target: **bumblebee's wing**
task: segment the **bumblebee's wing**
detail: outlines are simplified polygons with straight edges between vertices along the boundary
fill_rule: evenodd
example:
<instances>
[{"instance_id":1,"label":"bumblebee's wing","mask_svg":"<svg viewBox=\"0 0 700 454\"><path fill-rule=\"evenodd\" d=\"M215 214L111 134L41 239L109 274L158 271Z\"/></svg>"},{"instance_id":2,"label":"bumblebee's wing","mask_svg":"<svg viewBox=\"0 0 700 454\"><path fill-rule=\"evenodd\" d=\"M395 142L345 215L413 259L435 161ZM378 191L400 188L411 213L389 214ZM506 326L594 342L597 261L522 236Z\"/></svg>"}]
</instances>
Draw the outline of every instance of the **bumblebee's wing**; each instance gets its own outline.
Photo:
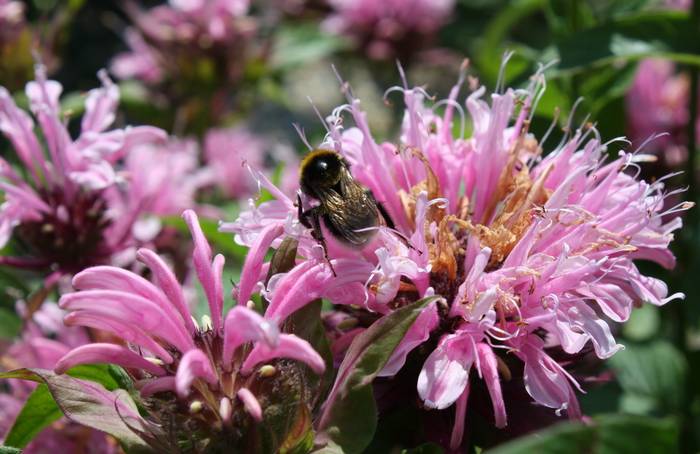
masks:
<instances>
[{"instance_id":1,"label":"bumblebee's wing","mask_svg":"<svg viewBox=\"0 0 700 454\"><path fill-rule=\"evenodd\" d=\"M354 180L344 181L341 187L342 194L331 190L324 198L326 224L330 231L338 238L348 243L359 246L365 244L374 233L374 230L363 230L376 226L378 222L378 211L373 199L368 195L363 187L354 182Z\"/></svg>"}]
</instances>

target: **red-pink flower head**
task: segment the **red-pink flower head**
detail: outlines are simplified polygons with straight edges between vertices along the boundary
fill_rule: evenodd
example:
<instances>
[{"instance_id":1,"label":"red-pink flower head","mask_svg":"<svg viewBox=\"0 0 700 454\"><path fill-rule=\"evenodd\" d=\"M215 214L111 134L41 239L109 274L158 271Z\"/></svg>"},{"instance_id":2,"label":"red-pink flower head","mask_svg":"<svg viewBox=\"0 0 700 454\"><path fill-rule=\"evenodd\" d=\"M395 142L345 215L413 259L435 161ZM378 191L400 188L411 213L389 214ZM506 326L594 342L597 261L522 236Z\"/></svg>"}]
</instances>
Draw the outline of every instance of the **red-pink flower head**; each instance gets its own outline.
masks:
<instances>
[{"instance_id":1,"label":"red-pink flower head","mask_svg":"<svg viewBox=\"0 0 700 454\"><path fill-rule=\"evenodd\" d=\"M269 162L276 164L285 163L279 176L281 187L291 192L295 190L298 185L298 176L296 170L298 158L291 148L279 143L275 144L243 126L234 127L209 129L204 138L203 148L206 165L203 173L208 184L217 186L227 197L240 199L248 197L257 191L257 184L255 178L248 172L248 167L261 169Z\"/></svg>"},{"instance_id":2,"label":"red-pink flower head","mask_svg":"<svg viewBox=\"0 0 700 454\"><path fill-rule=\"evenodd\" d=\"M383 1L363 0L329 0L334 11L324 24L325 28L332 32L349 36L373 59L389 59L409 55L424 47L426 42L447 22L454 8L455 0L387 0Z\"/></svg>"},{"instance_id":3,"label":"red-pink flower head","mask_svg":"<svg viewBox=\"0 0 700 454\"><path fill-rule=\"evenodd\" d=\"M628 122L627 129L633 144L638 145L654 137L653 141L649 143L648 148L655 150L666 167L677 168L687 159L687 125L689 113L689 80L685 74L679 73L672 61L656 59L647 59L640 63L634 80L625 98L626 110ZM700 131L700 121L696 126L696 136Z\"/></svg>"},{"instance_id":4,"label":"red-pink flower head","mask_svg":"<svg viewBox=\"0 0 700 454\"><path fill-rule=\"evenodd\" d=\"M264 164L264 159L266 144L263 139L253 134L244 128L230 128L228 129L213 129L208 131L204 140L204 155L214 183L221 188L224 194L229 197L238 198L251 195L257 186L244 165L246 163L256 168L262 168Z\"/></svg>"},{"instance_id":5,"label":"red-pink flower head","mask_svg":"<svg viewBox=\"0 0 700 454\"><path fill-rule=\"evenodd\" d=\"M457 416L451 445L456 449L461 443L470 384L478 376L484 381L493 404L496 427L507 424L506 407L501 390L501 374L511 365L523 369L525 388L536 403L579 418L580 414L575 389L580 389L576 381L549 353L559 350L574 355L588 348L603 360L622 348L613 337L608 322L626 322L634 305L645 303L660 305L683 295L669 295L663 281L641 274L634 262L647 259L670 269L676 264L668 246L682 220L664 221L664 214L689 208L692 204L664 207L668 193L661 178L652 184L636 179L637 162L647 159L637 153L609 150L616 141L602 144L595 129L588 125L572 132L543 156L546 138L539 139L527 131L531 116L544 89L544 75L536 73L526 90L501 89L485 98L486 88L476 86L465 102L474 132L464 138L465 111L457 99L462 81L454 87L448 99L429 107L424 90L405 85L388 90L402 94L406 107L401 135L392 142L376 143L358 99L344 86L349 101L328 118L329 135L319 147L337 151L348 161L353 177L368 188L387 210L400 234L411 241L411 249L395 234L381 227L373 244L359 251L335 246L332 236L326 231L334 276L308 229L299 225L293 201L258 174L259 181L277 198L246 211L233 223L222 225L222 230L236 233L236 241L264 250L278 245L282 234L298 238L301 258L290 272L271 278L266 292L270 305L265 316L282 320L310 300L322 297L342 306L349 305L382 314L422 297L438 294L443 301L428 307L407 334L381 375L392 376L402 367L409 352L432 336L438 346L427 358L417 380L418 393L428 409L443 409L456 404ZM265 275L259 274L241 278L239 299L244 301ZM349 113L355 126L342 130L344 112ZM453 121L462 121L461 135L453 137ZM435 110L444 105L442 116Z\"/></svg>"},{"instance_id":6,"label":"red-pink flower head","mask_svg":"<svg viewBox=\"0 0 700 454\"><path fill-rule=\"evenodd\" d=\"M238 79L242 74L240 67L244 62L249 39L256 27L254 21L248 16L249 0L172 0L166 4L157 6L147 11L131 8L129 12L135 24L134 28L127 29L125 39L131 50L117 55L112 64L112 70L118 78L135 78L150 84L159 83L165 80L190 79L196 75L198 63L208 58L218 59L220 64L227 64L231 66L223 76Z\"/></svg>"},{"instance_id":7,"label":"red-pink flower head","mask_svg":"<svg viewBox=\"0 0 700 454\"><path fill-rule=\"evenodd\" d=\"M135 221L131 234L140 242L145 243L152 241L161 231L162 227L160 217L177 216L187 209L197 207L196 196L198 191L210 182L206 171L200 168L198 148L195 140L190 140L171 138L166 144L141 144L133 148L124 161L124 177L128 184L129 197L114 199L114 204L122 212L138 212L142 215Z\"/></svg>"},{"instance_id":8,"label":"red-pink flower head","mask_svg":"<svg viewBox=\"0 0 700 454\"><path fill-rule=\"evenodd\" d=\"M115 164L139 144L161 142L166 136L165 131L146 126L107 130L114 121L119 98L119 90L103 71L99 73L103 86L87 93L79 137L73 139L69 134L66 115L61 111L59 100L62 88L58 82L46 79L44 67L37 64L36 79L26 85L26 94L37 125L28 113L18 108L7 89L0 87L0 130L9 141L24 172L18 173L8 161L0 160L0 187L5 199L0 209L0 245L4 245L12 238L16 238L28 247L30 257L4 258L4 263L32 267L56 267L62 272L76 272L88 265L109 262L112 257L132 246L131 228L137 213L117 209L112 201L129 197Z\"/></svg>"},{"instance_id":9,"label":"red-pink flower head","mask_svg":"<svg viewBox=\"0 0 700 454\"><path fill-rule=\"evenodd\" d=\"M18 34L21 32L24 21L25 6L23 2L12 0L0 0L0 47L4 47L7 43L16 39Z\"/></svg>"},{"instance_id":10,"label":"red-pink flower head","mask_svg":"<svg viewBox=\"0 0 700 454\"><path fill-rule=\"evenodd\" d=\"M194 240L193 265L210 308L210 316L205 316L200 325L195 322L186 304L182 287L164 261L151 250L140 249L137 258L151 270L152 282L121 268L103 266L90 268L74 276L73 285L78 291L61 297L60 306L69 312L65 319L66 325L78 325L106 331L122 339L125 345L92 343L74 349L57 363L56 371L61 373L78 364L109 363L124 367L137 383L141 396L152 417L173 424L172 434L182 437L196 431L212 444L231 439L233 444L251 422L276 417L279 396L274 394L299 377L300 369L296 361L308 365L315 374L325 371L324 361L306 341L292 334L280 333L276 324L243 305L236 306L224 315L223 273L224 259L222 255L213 256L194 211L185 211L183 215Z\"/></svg>"}]
</instances>

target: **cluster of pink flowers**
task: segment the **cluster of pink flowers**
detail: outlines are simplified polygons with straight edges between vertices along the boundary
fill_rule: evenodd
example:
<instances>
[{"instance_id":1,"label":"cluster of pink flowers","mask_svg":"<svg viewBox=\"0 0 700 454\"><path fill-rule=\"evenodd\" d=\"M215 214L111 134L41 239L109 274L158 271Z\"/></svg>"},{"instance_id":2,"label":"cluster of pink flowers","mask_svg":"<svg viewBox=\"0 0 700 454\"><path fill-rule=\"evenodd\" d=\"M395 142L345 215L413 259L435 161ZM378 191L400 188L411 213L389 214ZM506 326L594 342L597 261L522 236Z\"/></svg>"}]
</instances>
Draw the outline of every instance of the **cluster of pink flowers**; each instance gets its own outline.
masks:
<instances>
[{"instance_id":1,"label":"cluster of pink flowers","mask_svg":"<svg viewBox=\"0 0 700 454\"><path fill-rule=\"evenodd\" d=\"M677 73L675 65L671 61L658 59L648 59L641 62L634 80L625 99L628 123L628 134L634 144L641 144L650 137L662 133L648 146L657 150L663 165L671 169L680 167L687 159L687 125L689 113L689 80L685 74ZM696 136L700 137L700 121L696 126Z\"/></svg>"},{"instance_id":2,"label":"cluster of pink flowers","mask_svg":"<svg viewBox=\"0 0 700 454\"><path fill-rule=\"evenodd\" d=\"M263 139L243 128L237 127L226 129L213 129L208 131L205 137L203 146L204 156L211 170L211 179L222 191L227 197L239 198L250 195L256 191L255 181L251 177L243 164L247 164L255 168L263 168L266 144Z\"/></svg>"},{"instance_id":3,"label":"cluster of pink flowers","mask_svg":"<svg viewBox=\"0 0 700 454\"><path fill-rule=\"evenodd\" d=\"M235 233L236 242L251 247L250 256L257 257L269 247L277 247L284 236L297 238L301 257L293 269L270 280L264 292L270 304L264 316L278 323L315 298L325 298L340 306L359 306L372 313L387 314L410 301L434 294L442 298L422 312L380 375L391 377L401 369L409 352L432 337L438 345L427 358L415 383L425 408L442 409L455 405L456 415L451 444L454 450L461 445L470 384L477 376L484 381L492 400L496 427L507 425L507 406L500 387L503 375L522 370L525 389L536 403L578 419L581 415L575 391L582 391L578 381L551 354L557 351L572 355L593 351L599 359L609 358L622 347L614 339L609 322L626 322L634 305L644 302L659 306L683 295L670 295L663 281L641 274L634 261L649 260L671 269L676 261L668 247L682 220L664 221L664 215L691 207L688 203L666 208L663 201L672 193L665 189L663 178L649 184L630 175L646 157L612 149L616 142L602 143L595 129L586 125L564 139L543 157L546 138L539 139L528 132L528 125L543 88L543 76L537 73L527 90L507 89L487 96L485 87L478 87L465 99L473 130L471 137L452 137L455 113L464 130L464 111L457 99L461 83L454 87L448 99L430 107L423 90L405 85L388 90L402 93L406 108L401 133L396 142L376 143L358 99L345 87L349 103L336 109L328 119L329 134L319 147L338 151L350 164L353 176L370 190L389 213L399 233L411 242L409 248L397 234L381 227L372 244L362 250L348 249L326 233L332 272L317 242L298 221L295 201L258 174L259 182L276 198L242 213L235 222L222 224L221 230ZM236 296L245 304L265 276L263 266L244 269ZM343 113L351 115L355 127L343 128ZM444 105L444 115L435 110Z\"/></svg>"},{"instance_id":4,"label":"cluster of pink flowers","mask_svg":"<svg viewBox=\"0 0 700 454\"><path fill-rule=\"evenodd\" d=\"M194 140L171 138L167 143L161 144L148 143L136 146L125 159L124 170L129 183L129 199L123 200L128 205L121 207L122 211L138 211L143 214L136 220L132 229L132 234L139 243L147 243L155 239L161 232L161 217L178 216L186 209L198 206L196 199L198 192L211 183L207 168L200 167L198 146Z\"/></svg>"},{"instance_id":5,"label":"cluster of pink flowers","mask_svg":"<svg viewBox=\"0 0 700 454\"><path fill-rule=\"evenodd\" d=\"M541 138L528 130L546 85L542 68L523 89L499 88L492 94L471 77L468 96L461 101L467 66L446 100L434 101L423 88L410 87L400 66L402 84L388 89L384 97L400 95L405 106L400 129L394 140L378 142L358 97L342 82L347 101L322 120L327 133L316 148L340 155L352 177L381 204L381 218L363 247L349 247L322 224L325 244L300 216L316 202L305 179L300 191L296 155L288 156L243 125L224 128L233 118L231 105L258 94L236 89L260 76L272 42L254 39L266 23L250 15L250 0L172 0L143 12L132 3L125 6L135 25L125 32L130 50L111 61L116 77L137 79L173 104L175 130L199 133L197 138L177 138L154 126L115 127L121 92L104 70L97 74L102 86L87 92L80 120L62 108L62 84L49 79L41 63L25 90L28 108L23 110L7 88L0 87L0 128L14 154L0 157L0 245L12 252L0 257L0 265L40 271L43 282L32 305L17 304L24 324L22 335L0 358L1 370L31 368L55 379L78 365L109 364L123 375L129 393L111 393L94 382L76 380L115 409L127 429L154 450L301 452L336 436L327 425L337 391L351 374L324 374L356 355L363 337L419 299L426 304L408 330L359 388L377 377L390 386L408 377L422 411L449 411L449 450L466 450L471 393L484 389L493 426L503 430L516 413L505 382L557 417L583 418L577 395L584 391L578 369L584 356L596 362L610 358L624 347L615 339L616 325L628 321L632 309L646 303L658 306L685 297L638 269L638 261L649 261L671 270L676 262L669 246L689 202L673 203L682 191L667 189L668 176L648 182L640 178L640 164L651 159L634 147L660 131L670 132L656 141L672 166L684 159L688 82L668 62L644 61L627 99L634 152L622 138L604 142L592 124L566 128L559 143L548 142L555 125ZM449 21L455 0L327 0L333 12L324 25L328 31L349 37L373 59L409 59ZM87 443L101 452L119 452L118 443L104 434L63 418L29 445L26 452L74 449ZM223 254L214 254L197 215L224 216L208 202L222 203L238 217L218 227L247 249L237 284L228 277ZM0 395L0 436L4 438L36 384L12 381ZM0 39L22 21L19 2L0 0ZM313 327L294 326L305 306L318 319ZM332 188L343 202L350 197L340 182ZM55 290L60 302L40 305ZM265 169L272 161L287 164L270 173ZM233 286L229 305L225 288L230 280ZM197 317L200 299L208 313ZM264 188L264 202L252 197ZM218 245L226 235L211 235Z\"/></svg>"},{"instance_id":6,"label":"cluster of pink flowers","mask_svg":"<svg viewBox=\"0 0 700 454\"><path fill-rule=\"evenodd\" d=\"M329 3L333 9L333 13L325 22L324 26L330 32L347 35L356 41L357 45L364 49L369 57L375 59L389 59L403 56L406 51L424 47L425 41L430 39L448 20L454 8L454 0L413 0L409 1L395 0L378 1L368 0L330 0Z\"/></svg>"},{"instance_id":7,"label":"cluster of pink flowers","mask_svg":"<svg viewBox=\"0 0 700 454\"><path fill-rule=\"evenodd\" d=\"M135 78L150 84L176 78L179 70L190 66L194 62L186 60L205 55L212 55L224 61L229 60L230 77L239 78L243 69L240 65L244 56L249 38L255 30L255 24L247 16L249 5L249 0L172 0L168 4L157 6L146 12L132 8L130 12L136 26L127 30L125 38L131 50L115 57L111 70L120 78Z\"/></svg>"},{"instance_id":8,"label":"cluster of pink flowers","mask_svg":"<svg viewBox=\"0 0 700 454\"><path fill-rule=\"evenodd\" d=\"M123 176L114 166L137 146L162 142L167 136L164 131L150 126L141 126L107 130L115 119L115 112L119 99L119 90L104 72L99 73L103 86L89 92L85 102L85 112L80 123L80 135L75 139L71 138L67 125L68 117L61 109L59 99L62 89L58 82L47 79L43 66L37 65L36 80L27 84L26 91L31 110L42 133L39 137L34 130L35 123L31 116L17 106L7 90L0 86L0 130L11 143L17 158L27 172L19 175L7 160L0 161L1 188L5 196L0 212L0 245L4 246L12 237L16 238L29 249L29 256L1 258L5 264L35 268L51 268L60 273L78 271L88 264L108 262L133 247L132 226L141 210L140 199L135 199L125 190Z\"/></svg>"},{"instance_id":9,"label":"cluster of pink flowers","mask_svg":"<svg viewBox=\"0 0 700 454\"><path fill-rule=\"evenodd\" d=\"M136 274L117 267L105 266L89 268L77 274L72 285L79 291L63 295L59 305L68 312L64 322L70 326L83 326L109 333L124 341L125 345L110 343L89 343L73 349L56 362L55 370L61 373L78 364L107 363L123 366L133 377L153 420L174 433L167 435L176 439L186 438L185 427L211 434L223 430L222 438L226 440L226 429L232 427L240 429L246 416L258 422L264 419L266 409L261 402L271 405L270 396L255 396L259 391L277 380L289 379L290 366L277 360L283 358L295 360L307 365L316 373L322 373L326 367L324 361L308 342L292 334L281 333L277 325L245 305L238 305L224 314L223 270L225 258L219 254L212 258L212 251L202 232L195 212L188 210L183 215L194 240L193 265L209 306L210 314L203 317L200 325L192 316L181 286L162 258L149 249L138 250L138 259L149 268L153 278L153 283ZM169 428L163 422L171 423L179 417L171 409L172 393L176 394L186 410L182 421ZM246 267L259 268L260 264L252 260ZM217 440L210 438L206 443L217 444Z\"/></svg>"}]
</instances>

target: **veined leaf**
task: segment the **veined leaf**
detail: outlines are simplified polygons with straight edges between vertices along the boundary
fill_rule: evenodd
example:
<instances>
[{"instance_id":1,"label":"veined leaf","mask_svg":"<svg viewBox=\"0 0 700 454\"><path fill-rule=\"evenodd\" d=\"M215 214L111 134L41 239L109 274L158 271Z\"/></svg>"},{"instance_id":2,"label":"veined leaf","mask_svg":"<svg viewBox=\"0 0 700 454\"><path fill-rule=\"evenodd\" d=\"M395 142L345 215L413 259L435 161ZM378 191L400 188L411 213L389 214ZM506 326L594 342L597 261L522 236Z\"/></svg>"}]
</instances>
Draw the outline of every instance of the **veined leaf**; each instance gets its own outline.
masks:
<instances>
[{"instance_id":1,"label":"veined leaf","mask_svg":"<svg viewBox=\"0 0 700 454\"><path fill-rule=\"evenodd\" d=\"M5 444L18 448L23 448L37 435L46 427L61 418L63 415L50 393L48 388L45 384L41 384L32 392L21 411L17 416L13 425L5 438Z\"/></svg>"},{"instance_id":2,"label":"veined leaf","mask_svg":"<svg viewBox=\"0 0 700 454\"><path fill-rule=\"evenodd\" d=\"M424 308L437 299L437 297L428 297L401 308L380 319L353 340L338 371L335 382L319 418L318 429L322 432L317 439L322 443L331 440L341 447L343 451L349 454L362 452L370 442L376 429L377 421L376 406L371 386L373 380L386 364L395 350Z\"/></svg>"},{"instance_id":3,"label":"veined leaf","mask_svg":"<svg viewBox=\"0 0 700 454\"><path fill-rule=\"evenodd\" d=\"M530 452L547 453L583 453L614 454L622 452L666 453L678 451L678 427L672 420L651 418L628 415L603 415L594 418L589 425L578 422L565 422L542 431L516 439L487 452L491 454L517 454Z\"/></svg>"},{"instance_id":4,"label":"veined leaf","mask_svg":"<svg viewBox=\"0 0 700 454\"><path fill-rule=\"evenodd\" d=\"M34 381L46 385L55 403L66 416L78 423L88 427L106 432L121 441L127 448L142 449L148 448L146 444L130 427L141 427L143 423L135 404L129 395L123 390L110 391L100 384L95 382L77 379L67 375L57 375L53 371L42 369L18 369L0 374L0 378L15 378ZM45 399L36 398L36 402L45 403ZM44 420L45 425L52 422ZM27 410L28 413L36 413L33 411ZM29 436L25 432L24 437ZM32 438L28 437L27 442Z\"/></svg>"}]
</instances>

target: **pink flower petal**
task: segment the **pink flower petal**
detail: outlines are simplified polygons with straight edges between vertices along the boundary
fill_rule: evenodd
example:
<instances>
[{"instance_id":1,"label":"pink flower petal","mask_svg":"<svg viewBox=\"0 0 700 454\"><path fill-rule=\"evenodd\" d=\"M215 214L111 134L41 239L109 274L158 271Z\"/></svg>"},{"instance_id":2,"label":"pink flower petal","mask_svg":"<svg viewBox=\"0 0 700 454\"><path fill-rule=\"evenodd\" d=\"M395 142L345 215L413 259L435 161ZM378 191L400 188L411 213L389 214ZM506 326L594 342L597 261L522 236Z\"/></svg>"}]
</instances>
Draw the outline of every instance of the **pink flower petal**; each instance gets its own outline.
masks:
<instances>
[{"instance_id":1,"label":"pink flower petal","mask_svg":"<svg viewBox=\"0 0 700 454\"><path fill-rule=\"evenodd\" d=\"M458 451L463 439L466 414L467 404L470 388L468 381L463 392L456 401L455 416L455 420L450 440L450 448L454 451Z\"/></svg>"},{"instance_id":2,"label":"pink flower petal","mask_svg":"<svg viewBox=\"0 0 700 454\"><path fill-rule=\"evenodd\" d=\"M497 366L497 359L491 347L484 343L477 343L477 350L479 361L480 371L486 384L493 405L495 424L497 428L502 428L507 425L507 421L505 405L503 398Z\"/></svg>"},{"instance_id":3,"label":"pink flower petal","mask_svg":"<svg viewBox=\"0 0 700 454\"><path fill-rule=\"evenodd\" d=\"M243 404L246 410L251 416L254 420L258 422L262 421L262 409L257 398L253 395L251 391L243 387L238 390L237 395Z\"/></svg>"},{"instance_id":4,"label":"pink flower petal","mask_svg":"<svg viewBox=\"0 0 700 454\"><path fill-rule=\"evenodd\" d=\"M190 333L194 333L196 329L193 322L181 287L174 274L161 258L151 250L143 248L137 251L137 258L151 270L155 282L179 312L185 325Z\"/></svg>"},{"instance_id":5,"label":"pink flower petal","mask_svg":"<svg viewBox=\"0 0 700 454\"><path fill-rule=\"evenodd\" d=\"M209 244L204 235L195 212L191 210L186 210L182 215L190 230L195 245L194 249L193 258L195 270L208 300L214 330L218 332L222 326L222 320L223 300L218 298L216 287L216 279L214 271L212 267L212 252Z\"/></svg>"},{"instance_id":6,"label":"pink flower petal","mask_svg":"<svg viewBox=\"0 0 700 454\"><path fill-rule=\"evenodd\" d=\"M75 293L67 294L62 297L59 304L61 308L71 311L80 311L85 314L119 321L136 326L148 332L152 336L156 336L168 342L181 351L185 352L194 346L193 340L186 331L181 320L174 320L160 308L157 303L135 294L112 290L86 290Z\"/></svg>"},{"instance_id":7,"label":"pink flower petal","mask_svg":"<svg viewBox=\"0 0 700 454\"><path fill-rule=\"evenodd\" d=\"M245 259L238 288L238 300L239 304L246 304L250 298L253 289L261 277L261 271L263 262L266 254L272 242L284 232L284 225L272 224L263 229L248 252Z\"/></svg>"},{"instance_id":8,"label":"pink flower petal","mask_svg":"<svg viewBox=\"0 0 700 454\"><path fill-rule=\"evenodd\" d=\"M224 340L222 360L225 367L230 363L234 353L237 348L247 342L252 342L263 341L271 348L275 348L279 342L279 331L276 325L271 323L256 312L244 306L239 305L233 308L228 314L225 321L224 330Z\"/></svg>"},{"instance_id":9,"label":"pink flower petal","mask_svg":"<svg viewBox=\"0 0 700 454\"><path fill-rule=\"evenodd\" d=\"M191 349L182 358L178 367L176 375L176 388L177 394L181 397L186 397L189 393L190 387L195 380L200 378L211 384L215 384L219 381L209 358L203 351L198 349Z\"/></svg>"},{"instance_id":10,"label":"pink flower petal","mask_svg":"<svg viewBox=\"0 0 700 454\"><path fill-rule=\"evenodd\" d=\"M173 357L157 342L147 333L135 325L125 321L101 315L97 315L82 311L74 311L65 316L64 321L67 326L72 326L77 325L106 331L111 333L130 343L140 346L152 353L168 364L173 363Z\"/></svg>"},{"instance_id":11,"label":"pink flower petal","mask_svg":"<svg viewBox=\"0 0 700 454\"><path fill-rule=\"evenodd\" d=\"M73 285L76 290L114 290L124 292L131 292L155 303L172 319L175 324L182 325L187 320L192 321L188 312L185 319L174 305L161 290L157 288L151 283L142 277L134 273L120 268L109 266L95 266L80 272L73 279Z\"/></svg>"},{"instance_id":12,"label":"pink flower petal","mask_svg":"<svg viewBox=\"0 0 700 454\"><path fill-rule=\"evenodd\" d=\"M388 361L378 376L383 377L393 376L402 368L406 360L407 355L416 347L426 341L429 337L431 332L439 324L439 316L437 310L437 304L433 302L423 310L405 335L403 339L396 348Z\"/></svg>"},{"instance_id":13,"label":"pink flower petal","mask_svg":"<svg viewBox=\"0 0 700 454\"><path fill-rule=\"evenodd\" d=\"M531 344L526 344L521 350L525 364L524 371L525 388L530 395L540 404L558 411L566 410L571 418L579 417L578 400L568 380L578 385L562 367L541 350Z\"/></svg>"},{"instance_id":14,"label":"pink flower petal","mask_svg":"<svg viewBox=\"0 0 700 454\"><path fill-rule=\"evenodd\" d=\"M143 369L153 375L160 376L166 373L164 369L145 359L128 348L114 344L102 343L92 343L75 348L59 360L54 369L59 374L63 373L75 365L100 363L115 364L127 368Z\"/></svg>"},{"instance_id":15,"label":"pink flower petal","mask_svg":"<svg viewBox=\"0 0 700 454\"><path fill-rule=\"evenodd\" d=\"M167 376L165 377L161 377L137 383L137 387L140 391L141 396L145 398L160 392L175 391L176 378L172 376Z\"/></svg>"},{"instance_id":16,"label":"pink flower petal","mask_svg":"<svg viewBox=\"0 0 700 454\"><path fill-rule=\"evenodd\" d=\"M50 173L45 163L45 158L40 144L34 132L34 123L29 115L25 112L17 107L9 92L4 87L0 87L0 130L9 140L12 144L15 152L22 162L32 173L37 184L41 181L40 170L42 175L50 178Z\"/></svg>"},{"instance_id":17,"label":"pink flower petal","mask_svg":"<svg viewBox=\"0 0 700 454\"><path fill-rule=\"evenodd\" d=\"M438 346L427 359L418 377L418 392L427 408L444 409L453 404L463 392L469 380L469 372L476 358L471 343L467 340L460 339L455 335L448 335L441 340Z\"/></svg>"},{"instance_id":18,"label":"pink flower petal","mask_svg":"<svg viewBox=\"0 0 700 454\"><path fill-rule=\"evenodd\" d=\"M278 284L265 315L267 319L281 321L297 310L315 299L335 293L340 287L350 284L366 282L373 268L372 264L363 260L347 259L333 260L333 265L337 275L335 277L326 263L315 264L311 261L302 262L285 275ZM347 302L347 299L340 299Z\"/></svg>"},{"instance_id":19,"label":"pink flower petal","mask_svg":"<svg viewBox=\"0 0 700 454\"><path fill-rule=\"evenodd\" d=\"M315 373L320 374L325 371L325 363L323 359L313 348L308 342L292 334L281 334L279 338L279 344L274 348L270 348L266 344L260 343L256 344L253 349L248 355L241 368L242 374L249 374L256 365L262 363L278 358L285 358L297 360L303 362L309 366Z\"/></svg>"},{"instance_id":20,"label":"pink flower petal","mask_svg":"<svg viewBox=\"0 0 700 454\"><path fill-rule=\"evenodd\" d=\"M109 78L105 70L101 70L98 74L103 86L89 91L85 103L85 113L82 118L81 129L82 133L89 132L101 132L108 128L115 120L115 113L119 100L119 89Z\"/></svg>"}]
</instances>

